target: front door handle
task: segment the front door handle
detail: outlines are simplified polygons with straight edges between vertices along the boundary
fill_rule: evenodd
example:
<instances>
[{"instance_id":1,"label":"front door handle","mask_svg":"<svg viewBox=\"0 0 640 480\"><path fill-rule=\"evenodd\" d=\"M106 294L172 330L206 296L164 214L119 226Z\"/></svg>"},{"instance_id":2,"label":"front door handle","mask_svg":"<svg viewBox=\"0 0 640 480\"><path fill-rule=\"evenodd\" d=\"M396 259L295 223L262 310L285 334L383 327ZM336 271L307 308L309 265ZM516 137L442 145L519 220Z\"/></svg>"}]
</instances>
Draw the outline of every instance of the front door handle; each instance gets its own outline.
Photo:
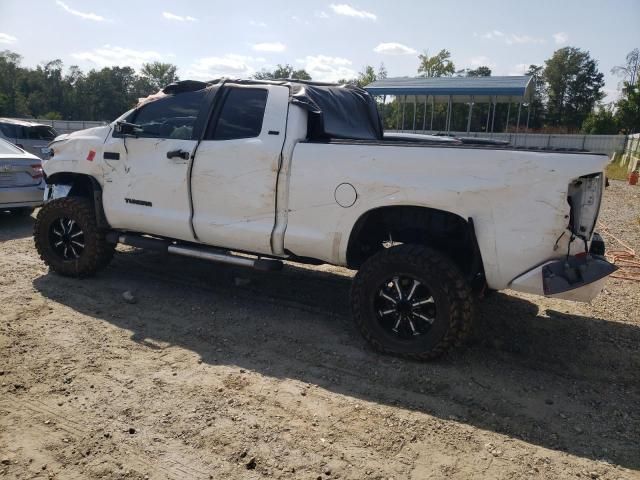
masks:
<instances>
[{"instance_id":1,"label":"front door handle","mask_svg":"<svg viewBox=\"0 0 640 480\"><path fill-rule=\"evenodd\" d=\"M181 150L173 150L168 152L167 153L167 158L170 159L178 157L179 158L185 160L189 160L190 156L190 152Z\"/></svg>"}]
</instances>

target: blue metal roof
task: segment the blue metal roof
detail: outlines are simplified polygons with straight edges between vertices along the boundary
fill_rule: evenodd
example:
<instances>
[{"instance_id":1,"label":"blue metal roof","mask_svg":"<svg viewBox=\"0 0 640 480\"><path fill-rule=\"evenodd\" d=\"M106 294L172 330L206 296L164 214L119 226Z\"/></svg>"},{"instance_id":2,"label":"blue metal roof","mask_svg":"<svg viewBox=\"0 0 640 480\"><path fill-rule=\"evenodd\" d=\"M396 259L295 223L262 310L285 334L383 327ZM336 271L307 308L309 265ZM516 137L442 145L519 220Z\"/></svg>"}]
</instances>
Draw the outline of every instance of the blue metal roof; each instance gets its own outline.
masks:
<instances>
[{"instance_id":1,"label":"blue metal roof","mask_svg":"<svg viewBox=\"0 0 640 480\"><path fill-rule=\"evenodd\" d=\"M489 77L439 77L433 78L411 77L389 78L376 81L364 87L371 95L389 95L400 96L407 95L445 97L451 96L454 101L469 101L469 96L480 97L499 97L503 100L508 99L514 102L530 100L534 91L534 87L531 76L491 76Z\"/></svg>"}]
</instances>

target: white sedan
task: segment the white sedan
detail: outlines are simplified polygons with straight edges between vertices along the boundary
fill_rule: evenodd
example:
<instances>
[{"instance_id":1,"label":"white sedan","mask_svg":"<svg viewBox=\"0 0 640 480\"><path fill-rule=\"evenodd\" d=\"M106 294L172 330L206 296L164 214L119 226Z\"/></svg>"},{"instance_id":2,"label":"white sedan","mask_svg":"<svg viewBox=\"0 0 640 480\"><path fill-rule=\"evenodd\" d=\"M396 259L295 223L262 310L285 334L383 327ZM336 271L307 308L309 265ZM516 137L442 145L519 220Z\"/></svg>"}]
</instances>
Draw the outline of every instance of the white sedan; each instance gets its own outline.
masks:
<instances>
[{"instance_id":1,"label":"white sedan","mask_svg":"<svg viewBox=\"0 0 640 480\"><path fill-rule=\"evenodd\" d=\"M34 209L42 204L45 185L41 162L39 158L4 140L0 139L0 211L9 210L13 212L30 216Z\"/></svg>"}]
</instances>

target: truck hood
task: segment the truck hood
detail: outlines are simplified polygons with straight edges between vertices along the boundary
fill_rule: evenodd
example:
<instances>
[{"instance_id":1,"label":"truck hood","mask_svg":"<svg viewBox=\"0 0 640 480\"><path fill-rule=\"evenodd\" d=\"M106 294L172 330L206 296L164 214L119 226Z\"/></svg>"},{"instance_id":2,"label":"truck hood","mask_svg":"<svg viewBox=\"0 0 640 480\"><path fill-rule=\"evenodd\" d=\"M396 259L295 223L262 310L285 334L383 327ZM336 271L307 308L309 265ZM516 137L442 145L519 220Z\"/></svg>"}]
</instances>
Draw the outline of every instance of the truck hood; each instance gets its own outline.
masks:
<instances>
[{"instance_id":1,"label":"truck hood","mask_svg":"<svg viewBox=\"0 0 640 480\"><path fill-rule=\"evenodd\" d=\"M104 126L88 128L89 129L80 130L70 133L58 135L50 144L50 146L56 143L72 139L85 138L97 138L103 141L106 139L108 134L111 129L111 125L104 125Z\"/></svg>"}]
</instances>

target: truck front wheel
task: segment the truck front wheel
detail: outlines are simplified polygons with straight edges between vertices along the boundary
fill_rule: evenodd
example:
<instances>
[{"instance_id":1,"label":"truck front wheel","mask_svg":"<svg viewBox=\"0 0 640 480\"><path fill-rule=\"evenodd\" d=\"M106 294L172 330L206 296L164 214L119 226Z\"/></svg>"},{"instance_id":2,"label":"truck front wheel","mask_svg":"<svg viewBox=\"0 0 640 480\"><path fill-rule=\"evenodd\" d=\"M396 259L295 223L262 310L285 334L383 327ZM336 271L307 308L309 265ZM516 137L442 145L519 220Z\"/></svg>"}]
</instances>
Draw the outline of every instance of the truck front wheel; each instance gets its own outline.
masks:
<instances>
[{"instance_id":1,"label":"truck front wheel","mask_svg":"<svg viewBox=\"0 0 640 480\"><path fill-rule=\"evenodd\" d=\"M36 248L42 260L55 272L65 276L82 277L93 275L99 270L107 266L114 254L114 245L107 243L105 239L105 232L97 227L95 212L92 205L88 199L80 197L67 197L50 201L43 206L38 213L34 227L34 238Z\"/></svg>"},{"instance_id":2,"label":"truck front wheel","mask_svg":"<svg viewBox=\"0 0 640 480\"><path fill-rule=\"evenodd\" d=\"M430 248L418 245L401 245L380 251L365 262L355 277L351 293L353 314L356 323L364 337L374 348L385 353L423 360L436 358L452 348L461 344L470 331L473 316L472 293L463 275L455 264L445 256Z\"/></svg>"}]
</instances>

